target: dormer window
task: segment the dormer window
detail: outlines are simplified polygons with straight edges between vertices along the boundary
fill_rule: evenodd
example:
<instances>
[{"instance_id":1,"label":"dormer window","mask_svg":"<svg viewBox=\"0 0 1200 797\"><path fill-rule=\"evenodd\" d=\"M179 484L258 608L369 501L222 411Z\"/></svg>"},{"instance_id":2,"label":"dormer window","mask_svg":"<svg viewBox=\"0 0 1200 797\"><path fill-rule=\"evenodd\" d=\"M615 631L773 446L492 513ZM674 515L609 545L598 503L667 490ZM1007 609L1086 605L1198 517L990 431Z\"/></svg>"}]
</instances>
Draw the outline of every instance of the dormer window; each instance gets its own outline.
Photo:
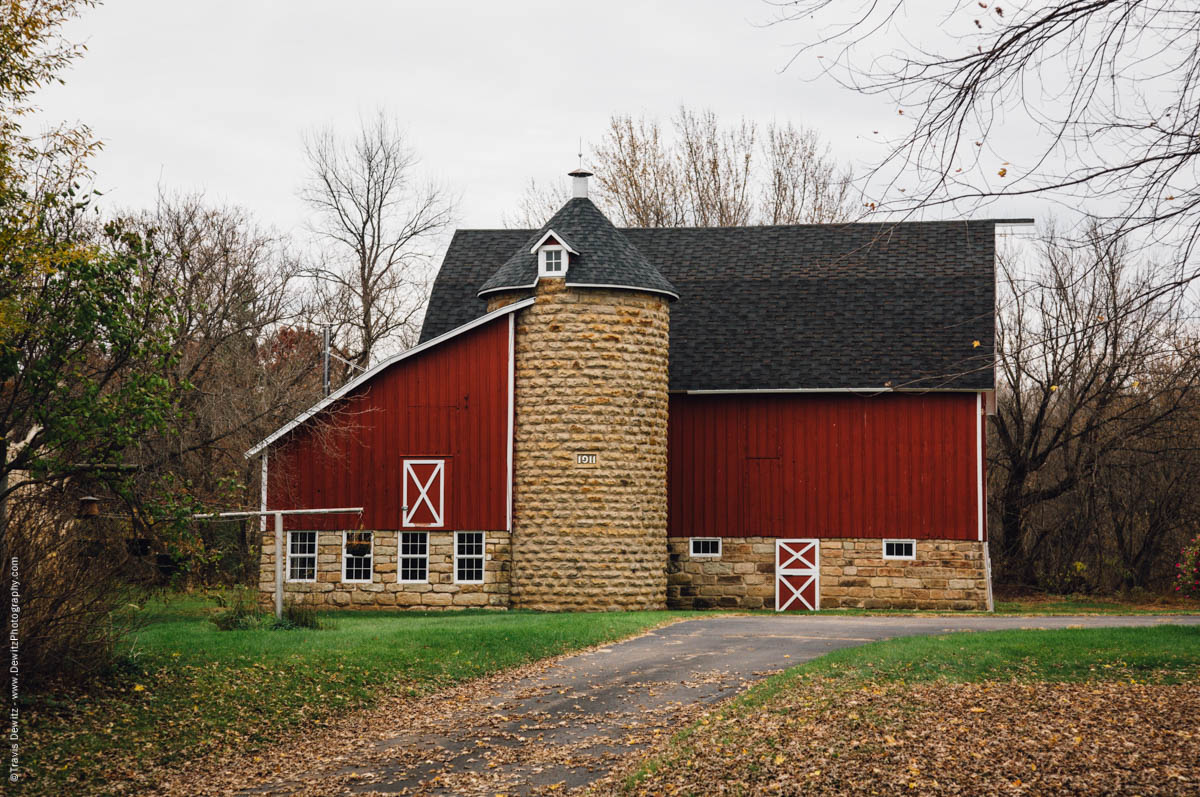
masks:
<instances>
[{"instance_id":1,"label":"dormer window","mask_svg":"<svg viewBox=\"0 0 1200 797\"><path fill-rule=\"evenodd\" d=\"M534 245L530 251L538 256L538 277L565 277L570 265L569 255L578 253L563 238L552 230L548 230Z\"/></svg>"},{"instance_id":2,"label":"dormer window","mask_svg":"<svg viewBox=\"0 0 1200 797\"><path fill-rule=\"evenodd\" d=\"M556 277L560 277L565 275L565 252L560 248L547 246L542 248L540 253L541 257L540 263L539 276Z\"/></svg>"}]
</instances>

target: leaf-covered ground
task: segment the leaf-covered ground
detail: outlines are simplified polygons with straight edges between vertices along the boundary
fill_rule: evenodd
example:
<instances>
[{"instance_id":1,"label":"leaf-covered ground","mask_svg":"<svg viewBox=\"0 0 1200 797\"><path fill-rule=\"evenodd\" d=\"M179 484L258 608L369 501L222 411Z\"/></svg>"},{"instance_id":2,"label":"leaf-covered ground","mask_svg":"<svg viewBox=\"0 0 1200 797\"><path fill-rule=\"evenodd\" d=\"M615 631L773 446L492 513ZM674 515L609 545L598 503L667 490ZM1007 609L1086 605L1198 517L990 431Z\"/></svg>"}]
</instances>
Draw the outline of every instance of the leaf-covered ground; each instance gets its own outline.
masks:
<instances>
[{"instance_id":1,"label":"leaf-covered ground","mask_svg":"<svg viewBox=\"0 0 1200 797\"><path fill-rule=\"evenodd\" d=\"M646 794L1083 794L1196 795L1200 788L1200 628L1157 628L968 634L892 641L841 651L767 681L658 746L651 757L615 773L595 789L599 793ZM996 679L1001 660L1008 660L1008 678Z\"/></svg>"},{"instance_id":2,"label":"leaf-covered ground","mask_svg":"<svg viewBox=\"0 0 1200 797\"><path fill-rule=\"evenodd\" d=\"M766 707L750 713L706 716L684 744L666 753L639 777L614 778L597 791L644 794L1028 794L1155 794L1192 795L1200 793L1200 687L1193 685L1152 685L1115 682L1062 684L997 682L862 685L853 689L837 678L815 677L797 683Z\"/></svg>"},{"instance_id":3,"label":"leaf-covered ground","mask_svg":"<svg viewBox=\"0 0 1200 797\"><path fill-rule=\"evenodd\" d=\"M641 612L576 615L505 612L408 613L388 612L329 614L325 630L267 631L218 631L209 620L215 608L208 600L184 596L146 606L149 621L130 644L126 666L90 688L40 696L21 716L21 780L7 785L12 793L45 795L142 793L162 778L200 759L217 760L251 754L294 732L313 733L347 715L390 699L407 700L537 660L625 637L678 618L679 613Z\"/></svg>"}]
</instances>

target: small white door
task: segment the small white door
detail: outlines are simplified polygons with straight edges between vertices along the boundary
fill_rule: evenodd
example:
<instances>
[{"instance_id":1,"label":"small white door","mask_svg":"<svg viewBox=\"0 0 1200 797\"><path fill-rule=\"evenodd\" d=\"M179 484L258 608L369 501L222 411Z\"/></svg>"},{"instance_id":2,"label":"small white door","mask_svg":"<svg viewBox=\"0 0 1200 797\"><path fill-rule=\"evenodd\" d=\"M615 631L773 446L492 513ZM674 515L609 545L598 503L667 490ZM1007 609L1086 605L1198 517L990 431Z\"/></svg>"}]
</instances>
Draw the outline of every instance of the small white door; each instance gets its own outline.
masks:
<instances>
[{"instance_id":1,"label":"small white door","mask_svg":"<svg viewBox=\"0 0 1200 797\"><path fill-rule=\"evenodd\" d=\"M444 525L445 468L443 459L404 459L403 464L403 515L402 522L404 527L440 527Z\"/></svg>"},{"instance_id":2,"label":"small white door","mask_svg":"<svg viewBox=\"0 0 1200 797\"><path fill-rule=\"evenodd\" d=\"M817 610L819 606L819 541L815 539L777 539L775 555L776 586L775 593L776 611L799 610Z\"/></svg>"}]
</instances>

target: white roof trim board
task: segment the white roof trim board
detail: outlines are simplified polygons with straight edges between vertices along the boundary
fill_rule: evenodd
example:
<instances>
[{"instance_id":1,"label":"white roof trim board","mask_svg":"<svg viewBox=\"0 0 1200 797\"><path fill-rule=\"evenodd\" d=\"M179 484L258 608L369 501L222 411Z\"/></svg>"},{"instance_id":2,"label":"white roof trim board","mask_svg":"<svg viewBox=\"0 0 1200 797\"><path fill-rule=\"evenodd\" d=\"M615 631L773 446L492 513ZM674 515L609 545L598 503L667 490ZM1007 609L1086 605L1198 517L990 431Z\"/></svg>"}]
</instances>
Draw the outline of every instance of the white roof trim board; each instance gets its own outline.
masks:
<instances>
[{"instance_id":1,"label":"white roof trim board","mask_svg":"<svg viewBox=\"0 0 1200 797\"><path fill-rule=\"evenodd\" d=\"M673 292L652 288L615 284L591 283L579 283L566 280L565 287L571 288L591 288L635 291L665 295L679 300L679 295ZM522 290L531 290L536 289L540 276L534 282L528 285L506 286L479 292L477 296L481 297L489 293L501 293Z\"/></svg>"},{"instance_id":2,"label":"white roof trim board","mask_svg":"<svg viewBox=\"0 0 1200 797\"><path fill-rule=\"evenodd\" d=\"M669 296L677 300L680 298L678 294L672 291L662 290L654 288L642 287L628 285L597 283L581 283L569 281L565 284L569 287L596 288L605 289L626 290L657 294Z\"/></svg>"},{"instance_id":3,"label":"white roof trim board","mask_svg":"<svg viewBox=\"0 0 1200 797\"><path fill-rule=\"evenodd\" d=\"M551 228L531 247L530 254L536 254L539 249L544 245L547 239L553 237L564 249L572 254L578 255L578 253L567 241L564 237L557 233Z\"/></svg>"},{"instance_id":4,"label":"white roof trim board","mask_svg":"<svg viewBox=\"0 0 1200 797\"><path fill-rule=\"evenodd\" d=\"M295 428L301 425L391 365L419 354L464 333L498 318L528 307L534 304L535 299L529 298L507 305L405 351L389 357L350 381L286 424L245 452L244 457L249 458L261 452Z\"/></svg>"},{"instance_id":5,"label":"white roof trim board","mask_svg":"<svg viewBox=\"0 0 1200 797\"><path fill-rule=\"evenodd\" d=\"M863 394L886 393L961 393L970 394L991 392L987 389L977 388L936 388L918 387L914 388L881 386L871 387L837 388L774 388L752 389L714 389L674 390L668 392L692 395L760 394L824 393L848 393Z\"/></svg>"}]
</instances>

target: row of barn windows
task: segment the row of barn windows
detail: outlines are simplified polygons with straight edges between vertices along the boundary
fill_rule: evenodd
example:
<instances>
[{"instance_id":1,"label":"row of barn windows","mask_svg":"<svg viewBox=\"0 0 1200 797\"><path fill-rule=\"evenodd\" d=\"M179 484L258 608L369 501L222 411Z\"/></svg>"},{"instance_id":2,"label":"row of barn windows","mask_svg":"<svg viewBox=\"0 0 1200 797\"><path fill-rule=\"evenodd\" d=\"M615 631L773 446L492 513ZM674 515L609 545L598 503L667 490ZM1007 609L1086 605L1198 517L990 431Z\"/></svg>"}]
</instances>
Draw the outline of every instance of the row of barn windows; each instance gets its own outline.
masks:
<instances>
[{"instance_id":1,"label":"row of barn windows","mask_svg":"<svg viewBox=\"0 0 1200 797\"><path fill-rule=\"evenodd\" d=\"M342 581L348 583L370 583L373 579L373 551L374 533L370 531L347 531L342 533ZM484 582L485 532L454 532L454 565L455 583L480 583ZM398 579L399 583L427 583L429 574L429 532L401 532L399 536ZM294 582L312 582L316 580L318 557L318 531L288 531L287 580Z\"/></svg>"},{"instance_id":2,"label":"row of barn windows","mask_svg":"<svg viewBox=\"0 0 1200 797\"><path fill-rule=\"evenodd\" d=\"M886 560L915 560L915 540L886 539L882 541L882 558ZM690 541L690 557L695 558L720 558L722 551L721 537L692 537Z\"/></svg>"}]
</instances>

